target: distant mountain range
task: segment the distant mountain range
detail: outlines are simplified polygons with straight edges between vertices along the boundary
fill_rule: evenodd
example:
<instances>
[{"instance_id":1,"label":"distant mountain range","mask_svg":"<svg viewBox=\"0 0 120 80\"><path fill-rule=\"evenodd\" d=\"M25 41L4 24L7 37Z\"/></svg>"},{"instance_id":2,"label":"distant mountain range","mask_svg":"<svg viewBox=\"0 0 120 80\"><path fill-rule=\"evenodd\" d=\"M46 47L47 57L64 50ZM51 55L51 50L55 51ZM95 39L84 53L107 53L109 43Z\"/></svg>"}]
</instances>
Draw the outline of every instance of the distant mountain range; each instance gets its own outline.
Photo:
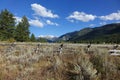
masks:
<instances>
[{"instance_id":1,"label":"distant mountain range","mask_svg":"<svg viewBox=\"0 0 120 80\"><path fill-rule=\"evenodd\" d=\"M61 36L56 40L58 41L73 42L75 43L78 42L88 42L101 43L105 42L106 43L120 43L120 23L111 23L113 24L108 24L103 26L92 28L85 28L81 30L68 33Z\"/></svg>"},{"instance_id":2,"label":"distant mountain range","mask_svg":"<svg viewBox=\"0 0 120 80\"><path fill-rule=\"evenodd\" d=\"M58 37L50 35L45 35L47 36L40 35L40 36L35 39L37 39L41 38L48 42L52 42L56 41L57 38L58 40Z\"/></svg>"}]
</instances>

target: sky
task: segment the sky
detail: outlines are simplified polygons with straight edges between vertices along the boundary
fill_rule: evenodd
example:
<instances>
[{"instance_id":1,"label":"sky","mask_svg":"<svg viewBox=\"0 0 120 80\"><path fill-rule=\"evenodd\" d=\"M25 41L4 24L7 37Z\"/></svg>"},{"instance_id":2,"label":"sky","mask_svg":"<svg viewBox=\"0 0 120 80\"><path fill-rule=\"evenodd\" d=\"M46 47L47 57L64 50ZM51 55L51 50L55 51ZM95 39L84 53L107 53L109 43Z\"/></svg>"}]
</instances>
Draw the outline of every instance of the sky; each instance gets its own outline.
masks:
<instances>
[{"instance_id":1,"label":"sky","mask_svg":"<svg viewBox=\"0 0 120 80\"><path fill-rule=\"evenodd\" d=\"M98 27L106 24L115 23L119 23L120 21L120 0L0 0L0 11L6 9L7 9L12 13L14 14L17 23L20 22L22 17L25 16L27 17L30 25L30 32L34 34L36 37L43 36L49 36L54 37L54 36L58 37L66 33L80 30L84 28L91 27Z\"/></svg>"}]
</instances>

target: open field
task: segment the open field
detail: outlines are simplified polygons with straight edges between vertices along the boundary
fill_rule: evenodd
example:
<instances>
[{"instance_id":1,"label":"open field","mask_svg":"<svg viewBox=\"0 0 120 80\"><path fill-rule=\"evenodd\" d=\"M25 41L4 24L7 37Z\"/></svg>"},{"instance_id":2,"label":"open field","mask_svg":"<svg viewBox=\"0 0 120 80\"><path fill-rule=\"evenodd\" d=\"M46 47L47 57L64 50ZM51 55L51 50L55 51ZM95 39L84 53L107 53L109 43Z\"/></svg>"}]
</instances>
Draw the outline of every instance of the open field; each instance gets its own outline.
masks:
<instances>
[{"instance_id":1,"label":"open field","mask_svg":"<svg viewBox=\"0 0 120 80\"><path fill-rule=\"evenodd\" d=\"M87 48L87 44L64 44L62 49L60 53L60 49L59 51L60 44L48 43L13 43L15 44L9 43L0 43L0 80L119 80L120 78L120 56L111 56L107 51L113 48L113 45L106 45L98 44L100 45L95 44L91 46L89 50ZM120 49L120 45L119 47L116 49Z\"/></svg>"}]
</instances>

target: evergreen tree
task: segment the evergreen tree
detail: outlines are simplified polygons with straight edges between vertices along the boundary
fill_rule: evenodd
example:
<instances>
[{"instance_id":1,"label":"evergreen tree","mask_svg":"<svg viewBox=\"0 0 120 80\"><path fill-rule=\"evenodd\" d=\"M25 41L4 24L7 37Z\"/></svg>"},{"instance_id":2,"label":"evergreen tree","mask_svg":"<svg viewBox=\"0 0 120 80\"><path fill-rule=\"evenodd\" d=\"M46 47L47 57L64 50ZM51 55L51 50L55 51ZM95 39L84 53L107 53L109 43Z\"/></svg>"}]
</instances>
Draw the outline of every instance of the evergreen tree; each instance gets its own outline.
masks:
<instances>
[{"instance_id":1,"label":"evergreen tree","mask_svg":"<svg viewBox=\"0 0 120 80\"><path fill-rule=\"evenodd\" d=\"M0 40L6 40L12 38L14 38L14 34L15 24L15 20L13 14L11 13L6 9L2 11L1 10L0 17Z\"/></svg>"},{"instance_id":2,"label":"evergreen tree","mask_svg":"<svg viewBox=\"0 0 120 80\"><path fill-rule=\"evenodd\" d=\"M36 39L33 33L32 32L31 38L30 38L32 42L36 42Z\"/></svg>"},{"instance_id":3,"label":"evergreen tree","mask_svg":"<svg viewBox=\"0 0 120 80\"><path fill-rule=\"evenodd\" d=\"M30 41L29 34L30 34L29 27L29 23L26 17L24 16L23 15L21 22L19 22L16 28L15 34L15 38L16 40L21 42Z\"/></svg>"},{"instance_id":4,"label":"evergreen tree","mask_svg":"<svg viewBox=\"0 0 120 80\"><path fill-rule=\"evenodd\" d=\"M29 35L30 34L29 27L30 26L27 18L25 17L27 16L23 16L22 21L22 25L24 29L24 35L25 41L29 41L30 40Z\"/></svg>"},{"instance_id":5,"label":"evergreen tree","mask_svg":"<svg viewBox=\"0 0 120 80\"><path fill-rule=\"evenodd\" d=\"M21 22L20 21L16 27L15 33L15 37L16 41L24 42L22 41L24 41L23 36L24 36L23 31L23 27Z\"/></svg>"}]
</instances>

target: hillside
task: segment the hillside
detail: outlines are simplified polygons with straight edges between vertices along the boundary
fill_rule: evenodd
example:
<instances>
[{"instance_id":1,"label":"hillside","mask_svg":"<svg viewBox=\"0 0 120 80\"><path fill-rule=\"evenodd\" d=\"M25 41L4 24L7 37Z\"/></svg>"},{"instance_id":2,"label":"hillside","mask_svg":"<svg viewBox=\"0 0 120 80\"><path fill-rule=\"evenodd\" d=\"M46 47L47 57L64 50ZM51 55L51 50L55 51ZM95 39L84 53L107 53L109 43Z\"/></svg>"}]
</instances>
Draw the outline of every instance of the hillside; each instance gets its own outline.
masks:
<instances>
[{"instance_id":1,"label":"hillside","mask_svg":"<svg viewBox=\"0 0 120 80\"><path fill-rule=\"evenodd\" d=\"M103 26L92 28L86 28L79 31L77 31L65 34L59 37L59 41L60 40L71 42L87 42L102 43L104 42L109 43L120 43L120 36L119 38L120 32L120 23L114 23L112 24L108 24Z\"/></svg>"},{"instance_id":2,"label":"hillside","mask_svg":"<svg viewBox=\"0 0 120 80\"><path fill-rule=\"evenodd\" d=\"M66 34L59 37L60 40L68 40L74 38L74 39L78 37L78 36L82 36L86 34L91 31L92 31L92 28L84 28L86 29L82 29L82 30L69 33Z\"/></svg>"}]
</instances>

